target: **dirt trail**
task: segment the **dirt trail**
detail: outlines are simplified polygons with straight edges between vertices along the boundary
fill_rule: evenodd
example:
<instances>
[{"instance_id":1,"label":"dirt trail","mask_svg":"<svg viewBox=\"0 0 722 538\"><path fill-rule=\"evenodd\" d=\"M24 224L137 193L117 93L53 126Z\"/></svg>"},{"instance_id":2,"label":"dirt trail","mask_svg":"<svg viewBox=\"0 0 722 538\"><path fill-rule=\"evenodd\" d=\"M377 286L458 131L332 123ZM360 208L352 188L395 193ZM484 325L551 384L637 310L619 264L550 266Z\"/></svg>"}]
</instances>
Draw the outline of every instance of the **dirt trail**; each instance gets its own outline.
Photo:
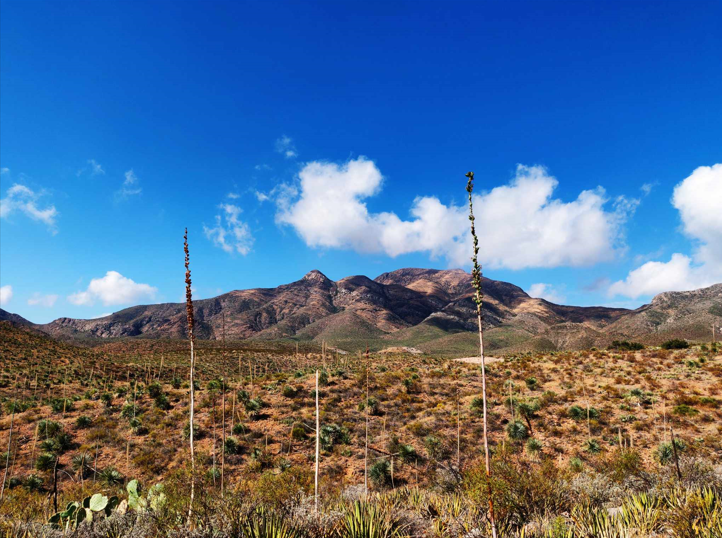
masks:
<instances>
[{"instance_id":1,"label":"dirt trail","mask_svg":"<svg viewBox=\"0 0 722 538\"><path fill-rule=\"evenodd\" d=\"M481 357L466 357L462 358L453 359L456 361L468 363L473 364L481 364ZM498 362L502 362L503 358L494 357L486 356L485 359L485 364L492 364Z\"/></svg>"}]
</instances>

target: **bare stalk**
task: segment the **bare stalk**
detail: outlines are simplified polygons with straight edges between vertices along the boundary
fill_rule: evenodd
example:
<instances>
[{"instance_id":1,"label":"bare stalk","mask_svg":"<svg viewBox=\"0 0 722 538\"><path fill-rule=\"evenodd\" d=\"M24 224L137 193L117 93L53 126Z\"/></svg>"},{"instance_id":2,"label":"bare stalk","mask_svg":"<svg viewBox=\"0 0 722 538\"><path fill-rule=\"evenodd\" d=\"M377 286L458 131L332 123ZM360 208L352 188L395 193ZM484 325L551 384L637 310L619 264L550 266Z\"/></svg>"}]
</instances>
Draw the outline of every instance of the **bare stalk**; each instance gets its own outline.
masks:
<instances>
[{"instance_id":1,"label":"bare stalk","mask_svg":"<svg viewBox=\"0 0 722 538\"><path fill-rule=\"evenodd\" d=\"M474 172L469 172L465 175L468 179L466 189L468 194L470 227L473 243L473 259L472 280L475 291L474 301L477 307L477 315L479 338L482 380L483 424L483 438L489 499L489 512L493 538L497 538L497 532L494 514L494 508L492 494L490 461L488 439L487 402L486 381L485 362L483 340L482 311L483 294L482 287L482 269L478 262L479 245L475 227L475 218L473 212L473 203L472 199Z\"/></svg>"},{"instance_id":2,"label":"bare stalk","mask_svg":"<svg viewBox=\"0 0 722 538\"><path fill-rule=\"evenodd\" d=\"M368 403L369 399L369 361L368 344L366 350L366 400L364 408L365 410L365 445L364 468L364 485L365 497L368 498L368 439L369 417Z\"/></svg>"},{"instance_id":3,"label":"bare stalk","mask_svg":"<svg viewBox=\"0 0 722 538\"><path fill-rule=\"evenodd\" d=\"M15 409L17 405L17 400L13 400L13 409L12 411L10 427L8 443L8 449L6 457L5 467L2 485L0 488L0 503L4 496L4 492L7 478L10 458L14 421Z\"/></svg>"},{"instance_id":4,"label":"bare stalk","mask_svg":"<svg viewBox=\"0 0 722 538\"><path fill-rule=\"evenodd\" d=\"M188 523L190 526L192 517L195 488L195 464L194 441L194 370L195 366L194 345L194 314L192 300L191 277L191 272L189 266L189 253L187 227L184 234L185 271L186 295L186 305L188 329L188 334L190 345L190 425L189 427L190 437L191 472L192 470L190 499L188 517Z\"/></svg>"},{"instance_id":5,"label":"bare stalk","mask_svg":"<svg viewBox=\"0 0 722 538\"><path fill-rule=\"evenodd\" d=\"M314 486L315 506L315 514L318 515L319 491L319 476L320 454L320 425L319 402L319 371L316 369L316 391L315 395L316 399L316 434L315 457L315 482Z\"/></svg>"}]
</instances>

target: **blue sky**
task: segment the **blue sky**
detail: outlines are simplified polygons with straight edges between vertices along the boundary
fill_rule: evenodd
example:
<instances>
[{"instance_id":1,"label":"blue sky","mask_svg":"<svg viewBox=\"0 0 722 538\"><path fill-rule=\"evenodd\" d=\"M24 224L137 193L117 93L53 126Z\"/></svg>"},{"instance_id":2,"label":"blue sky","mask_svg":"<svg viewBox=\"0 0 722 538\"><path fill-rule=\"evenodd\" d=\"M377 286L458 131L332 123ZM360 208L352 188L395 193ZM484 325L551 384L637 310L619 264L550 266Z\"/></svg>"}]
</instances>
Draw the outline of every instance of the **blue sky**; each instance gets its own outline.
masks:
<instances>
[{"instance_id":1,"label":"blue sky","mask_svg":"<svg viewBox=\"0 0 722 538\"><path fill-rule=\"evenodd\" d=\"M660 290L693 288L722 281L722 159L722 4L718 2L82 2L2 1L0 23L0 280L2 307L40 323L62 316L90 318L138 303L181 300L183 285L182 228L189 227L195 295L201 299L239 288L277 286L316 268L335 279L354 274L375 275L404 266L452 268L466 263L465 172L476 171L485 276L514 283L535 294L569 304L639 306Z\"/></svg>"}]
</instances>

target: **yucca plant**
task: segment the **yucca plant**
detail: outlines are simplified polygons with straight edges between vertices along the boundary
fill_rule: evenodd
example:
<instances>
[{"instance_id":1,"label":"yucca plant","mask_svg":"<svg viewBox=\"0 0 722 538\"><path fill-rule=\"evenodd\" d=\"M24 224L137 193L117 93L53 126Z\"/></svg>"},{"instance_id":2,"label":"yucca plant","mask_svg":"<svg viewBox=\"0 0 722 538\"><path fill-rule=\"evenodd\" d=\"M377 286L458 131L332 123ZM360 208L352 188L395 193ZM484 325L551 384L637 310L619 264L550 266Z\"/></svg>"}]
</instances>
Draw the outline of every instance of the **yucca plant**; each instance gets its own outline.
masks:
<instances>
[{"instance_id":1,"label":"yucca plant","mask_svg":"<svg viewBox=\"0 0 722 538\"><path fill-rule=\"evenodd\" d=\"M274 514L262 508L259 509L247 516L242 516L238 526L240 531L239 538L301 538L305 536L301 529L297 528L280 515Z\"/></svg>"},{"instance_id":2,"label":"yucca plant","mask_svg":"<svg viewBox=\"0 0 722 538\"><path fill-rule=\"evenodd\" d=\"M342 521L339 534L344 538L399 538L406 535L407 526L392 515L392 513L383 509L381 504L363 501L357 501L347 508L345 516Z\"/></svg>"}]
</instances>

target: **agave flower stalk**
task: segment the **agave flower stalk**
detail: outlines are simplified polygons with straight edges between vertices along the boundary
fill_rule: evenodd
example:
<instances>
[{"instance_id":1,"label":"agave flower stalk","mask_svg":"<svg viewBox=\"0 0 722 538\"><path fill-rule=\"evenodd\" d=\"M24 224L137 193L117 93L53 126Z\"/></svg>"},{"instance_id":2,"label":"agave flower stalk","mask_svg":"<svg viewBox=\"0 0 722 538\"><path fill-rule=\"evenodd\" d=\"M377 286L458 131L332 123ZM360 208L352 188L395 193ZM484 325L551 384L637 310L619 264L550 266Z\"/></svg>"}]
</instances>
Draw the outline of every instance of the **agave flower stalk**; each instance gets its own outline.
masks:
<instances>
[{"instance_id":1,"label":"agave flower stalk","mask_svg":"<svg viewBox=\"0 0 722 538\"><path fill-rule=\"evenodd\" d=\"M475 218L473 212L473 202L472 197L474 176L474 172L469 172L465 175L468 179L466 189L468 195L470 228L473 244L473 255L471 259L473 263L472 274L472 282L475 289L474 301L476 305L479 337L482 383L483 427L483 440L485 455L485 467L486 471L489 497L489 513L493 538L497 538L497 532L494 515L494 510L491 485L491 475L488 439L487 400L485 364L483 337L482 314L483 293L482 286L482 269L478 261L479 244L475 228Z\"/></svg>"},{"instance_id":2,"label":"agave flower stalk","mask_svg":"<svg viewBox=\"0 0 722 538\"><path fill-rule=\"evenodd\" d=\"M186 306L188 330L188 334L190 345L190 414L189 437L191 461L191 487L188 518L188 522L190 525L193 511L195 476L194 432L194 369L195 365L194 350L194 313L192 301L191 274L189 266L189 252L187 227L184 234L185 273L186 295Z\"/></svg>"}]
</instances>

